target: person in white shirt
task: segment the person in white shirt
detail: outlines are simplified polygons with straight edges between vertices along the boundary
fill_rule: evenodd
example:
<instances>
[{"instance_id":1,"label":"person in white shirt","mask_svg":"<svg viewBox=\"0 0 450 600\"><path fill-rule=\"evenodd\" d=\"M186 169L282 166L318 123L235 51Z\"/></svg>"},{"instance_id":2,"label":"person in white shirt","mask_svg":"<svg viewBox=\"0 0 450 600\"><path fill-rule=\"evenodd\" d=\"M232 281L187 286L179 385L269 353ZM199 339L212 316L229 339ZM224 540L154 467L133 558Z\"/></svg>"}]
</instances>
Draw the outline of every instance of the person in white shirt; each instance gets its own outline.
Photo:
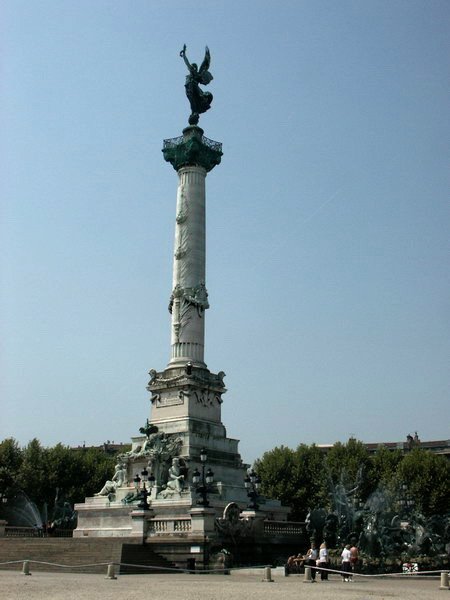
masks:
<instances>
[{"instance_id":1,"label":"person in white shirt","mask_svg":"<svg viewBox=\"0 0 450 600\"><path fill-rule=\"evenodd\" d=\"M318 557L318 553L314 542L311 542L311 547L308 551L305 558L305 566L310 566L311 568L311 575L312 581L315 581L316 574L316 570L314 567L316 566L316 562Z\"/></svg>"},{"instance_id":2,"label":"person in white shirt","mask_svg":"<svg viewBox=\"0 0 450 600\"><path fill-rule=\"evenodd\" d=\"M342 571L343 571L342 575L343 581L348 582L352 582L352 572L351 559L350 544L347 544L344 548L341 554L342 564Z\"/></svg>"},{"instance_id":3,"label":"person in white shirt","mask_svg":"<svg viewBox=\"0 0 450 600\"><path fill-rule=\"evenodd\" d=\"M328 568L328 554L327 547L325 542L324 542L320 545L319 554L319 558L317 564L317 566L324 568ZM328 580L328 572L323 570L320 570L321 580Z\"/></svg>"}]
</instances>

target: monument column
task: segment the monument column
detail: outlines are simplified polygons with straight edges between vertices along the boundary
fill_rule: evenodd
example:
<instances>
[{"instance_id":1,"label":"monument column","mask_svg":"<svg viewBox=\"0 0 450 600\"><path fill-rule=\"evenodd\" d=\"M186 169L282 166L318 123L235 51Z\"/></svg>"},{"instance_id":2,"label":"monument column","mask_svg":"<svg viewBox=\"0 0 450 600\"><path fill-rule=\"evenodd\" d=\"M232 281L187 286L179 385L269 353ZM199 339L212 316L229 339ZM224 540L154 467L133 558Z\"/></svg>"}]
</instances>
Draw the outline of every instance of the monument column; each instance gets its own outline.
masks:
<instances>
[{"instance_id":1,"label":"monument column","mask_svg":"<svg viewBox=\"0 0 450 600\"><path fill-rule=\"evenodd\" d=\"M207 293L205 283L205 184L206 170L200 166L183 166L178 171L179 181L177 199L174 258L173 263L173 282L171 302L172 323L171 340L171 364L191 362L204 366L204 311L208 308Z\"/></svg>"},{"instance_id":2,"label":"monument column","mask_svg":"<svg viewBox=\"0 0 450 600\"><path fill-rule=\"evenodd\" d=\"M187 61L185 45L180 53L188 69L185 87L192 111L189 117L189 125L183 129L181 136L164 140L162 150L165 161L169 162L177 172L178 178L174 244L172 287L169 305L171 316L171 351L169 363L163 371L150 370L151 379L147 388L152 394L151 423L167 434L177 434L183 437L182 455L190 456L205 444L204 438L197 439L197 433L203 435L208 432L221 438L225 437L225 429L221 421L221 410L222 396L226 390L223 380L225 373L221 371L216 374L210 372L205 363L205 312L209 305L205 280L206 260L206 225L205 221L206 205L205 181L208 173L221 162L222 144L206 138L203 129L198 126L199 115L209 110L213 98L211 93L203 91L200 86L206 85L213 79L209 70L210 54L207 47L200 67Z\"/></svg>"},{"instance_id":3,"label":"monument column","mask_svg":"<svg viewBox=\"0 0 450 600\"><path fill-rule=\"evenodd\" d=\"M171 356L169 368L190 363L199 367L206 367L204 360L205 311L209 306L205 279L206 247L205 206L205 179L207 174L222 158L221 144L204 137L202 129L196 125L185 128L181 137L164 141L163 151L165 160L171 163L177 171L179 180L178 184L173 267L173 284L169 307L171 314Z\"/></svg>"}]
</instances>

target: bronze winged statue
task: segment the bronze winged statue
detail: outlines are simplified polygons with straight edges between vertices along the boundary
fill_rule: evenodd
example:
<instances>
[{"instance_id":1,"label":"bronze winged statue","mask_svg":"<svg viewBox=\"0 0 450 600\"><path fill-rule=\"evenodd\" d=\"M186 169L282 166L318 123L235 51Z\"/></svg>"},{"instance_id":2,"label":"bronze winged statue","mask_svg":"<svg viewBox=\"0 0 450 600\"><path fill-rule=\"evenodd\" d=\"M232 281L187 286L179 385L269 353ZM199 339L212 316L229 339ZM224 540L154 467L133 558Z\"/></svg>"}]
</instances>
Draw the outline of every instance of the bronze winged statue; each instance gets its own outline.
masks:
<instances>
[{"instance_id":1,"label":"bronze winged statue","mask_svg":"<svg viewBox=\"0 0 450 600\"><path fill-rule=\"evenodd\" d=\"M185 44L179 54L183 59L188 69L189 73L186 77L185 90L191 106L191 113L189 120L189 125L197 125L199 120L199 115L209 110L214 96L209 92L204 92L199 85L207 85L212 81L213 77L209 71L210 61L210 53L208 47L206 46L204 59L199 69L196 63L190 63L186 56L186 46Z\"/></svg>"}]
</instances>

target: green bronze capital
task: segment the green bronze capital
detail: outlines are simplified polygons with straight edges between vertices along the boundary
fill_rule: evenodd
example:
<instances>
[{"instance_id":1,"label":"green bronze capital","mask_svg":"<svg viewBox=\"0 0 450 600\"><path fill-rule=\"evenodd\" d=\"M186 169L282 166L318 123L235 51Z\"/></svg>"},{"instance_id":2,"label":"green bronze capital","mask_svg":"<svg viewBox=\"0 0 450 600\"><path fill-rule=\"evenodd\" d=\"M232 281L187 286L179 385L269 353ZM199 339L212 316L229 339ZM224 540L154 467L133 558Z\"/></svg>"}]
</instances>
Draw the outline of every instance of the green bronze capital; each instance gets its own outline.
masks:
<instances>
[{"instance_id":1,"label":"green bronze capital","mask_svg":"<svg viewBox=\"0 0 450 600\"><path fill-rule=\"evenodd\" d=\"M222 144L206 138L203 134L203 130L199 127L194 125L185 128L181 137L164 140L162 152L165 160L171 163L177 172L182 166L201 166L208 172L221 162L222 152Z\"/></svg>"}]
</instances>

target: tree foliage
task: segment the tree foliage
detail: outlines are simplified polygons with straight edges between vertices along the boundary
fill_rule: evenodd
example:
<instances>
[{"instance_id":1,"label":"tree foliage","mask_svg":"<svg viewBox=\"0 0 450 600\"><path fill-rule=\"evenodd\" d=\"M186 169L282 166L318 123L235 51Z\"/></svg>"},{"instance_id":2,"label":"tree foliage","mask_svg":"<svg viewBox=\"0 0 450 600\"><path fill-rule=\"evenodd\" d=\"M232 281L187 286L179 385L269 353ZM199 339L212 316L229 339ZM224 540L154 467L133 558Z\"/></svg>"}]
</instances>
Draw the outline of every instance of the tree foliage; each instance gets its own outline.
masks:
<instances>
[{"instance_id":1,"label":"tree foliage","mask_svg":"<svg viewBox=\"0 0 450 600\"><path fill-rule=\"evenodd\" d=\"M20 448L17 442L11 437L0 442L0 494L12 500L19 491L24 492L41 510L46 504L50 509L54 506L56 495L73 504L83 501L85 497L91 496L100 489L106 480L111 478L114 471L115 455L106 452L101 448L78 448L74 449L60 444L49 448L43 447L37 439L31 440L24 448Z\"/></svg>"},{"instance_id":2,"label":"tree foliage","mask_svg":"<svg viewBox=\"0 0 450 600\"><path fill-rule=\"evenodd\" d=\"M295 454L295 469L297 473L297 480L299 484L299 488L296 492L293 514L294 518L300 518L308 512L311 508L326 504L328 497L328 490L326 474L324 467L324 457L320 449L316 445L309 446L302 444L297 447Z\"/></svg>"},{"instance_id":3,"label":"tree foliage","mask_svg":"<svg viewBox=\"0 0 450 600\"><path fill-rule=\"evenodd\" d=\"M262 458L255 463L255 467L262 480L262 493L268 497L279 499L283 504L291 507L291 517L295 519L302 519L310 507L325 501L327 496L326 483L326 474L323 467L324 458L320 450L315 446L302 445L295 450L282 446L265 453Z\"/></svg>"},{"instance_id":4,"label":"tree foliage","mask_svg":"<svg viewBox=\"0 0 450 600\"><path fill-rule=\"evenodd\" d=\"M443 514L449 511L450 503L450 462L445 457L437 455L419 448L415 448L399 463L396 475L397 483L405 485L410 497L414 500L416 509L427 517L433 514Z\"/></svg>"},{"instance_id":5,"label":"tree foliage","mask_svg":"<svg viewBox=\"0 0 450 600\"><path fill-rule=\"evenodd\" d=\"M347 490L356 489L358 501L364 502L376 491L379 486L390 490L395 496L405 484L409 496L414 502L415 509L427 516L447 513L450 506L450 461L445 457L434 454L427 450L416 448L405 454L397 450L392 451L383 446L379 447L375 454L370 454L363 443L351 437L347 443L338 442L331 447L326 454L316 446L299 445L296 451L282 445L267 452L255 462L255 468L262 480L262 493L268 497L279 499L283 504L292 508L290 518L303 521L310 509L322 507L328 510L332 509L332 499L331 490L338 484Z\"/></svg>"},{"instance_id":6,"label":"tree foliage","mask_svg":"<svg viewBox=\"0 0 450 600\"><path fill-rule=\"evenodd\" d=\"M298 488L298 483L295 478L295 454L293 450L284 446L282 446L265 453L262 458L255 463L255 467L262 481L262 492L267 496L278 499L284 504L292 500Z\"/></svg>"},{"instance_id":7,"label":"tree foliage","mask_svg":"<svg viewBox=\"0 0 450 600\"><path fill-rule=\"evenodd\" d=\"M368 452L364 444L354 438L350 438L347 443L336 442L329 451L326 456L325 464L333 485L340 483L347 489L358 486L358 494L361 500L365 500L375 489L373 477L372 478L373 465Z\"/></svg>"},{"instance_id":8,"label":"tree foliage","mask_svg":"<svg viewBox=\"0 0 450 600\"><path fill-rule=\"evenodd\" d=\"M11 497L18 491L17 482L16 483L17 474L20 470L23 458L21 450L17 442L12 438L7 438L0 443L0 493L6 497Z\"/></svg>"},{"instance_id":9,"label":"tree foliage","mask_svg":"<svg viewBox=\"0 0 450 600\"><path fill-rule=\"evenodd\" d=\"M393 474L395 474L400 463L403 459L404 455L398 450L390 450L384 446L380 445L375 454L371 457L372 469L373 484L377 486L381 484L387 488L392 487L393 479Z\"/></svg>"}]
</instances>

